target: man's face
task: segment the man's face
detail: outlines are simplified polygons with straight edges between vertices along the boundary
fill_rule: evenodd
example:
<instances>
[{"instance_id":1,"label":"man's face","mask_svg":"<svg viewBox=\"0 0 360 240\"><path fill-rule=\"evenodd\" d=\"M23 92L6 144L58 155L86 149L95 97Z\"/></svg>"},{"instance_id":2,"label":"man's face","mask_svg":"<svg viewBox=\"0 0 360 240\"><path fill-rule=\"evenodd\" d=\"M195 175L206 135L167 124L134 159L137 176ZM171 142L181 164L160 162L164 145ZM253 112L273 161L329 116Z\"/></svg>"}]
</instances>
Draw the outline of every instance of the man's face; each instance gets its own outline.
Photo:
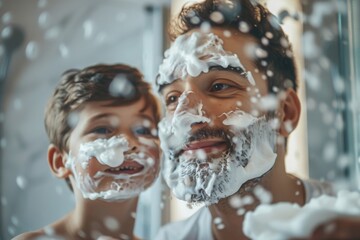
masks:
<instances>
[{"instance_id":1,"label":"man's face","mask_svg":"<svg viewBox=\"0 0 360 240\"><path fill-rule=\"evenodd\" d=\"M151 185L158 175L159 169L159 151L158 140L156 136L156 123L150 107L142 111L144 104L143 98L130 105L116 106L110 105L112 101L91 102L85 103L83 108L79 111L73 114L70 120L76 118L76 124L69 138L69 152L66 166L71 169L74 181L81 192L84 198L97 199L102 199L108 201L113 201L135 197L142 191Z\"/></svg>"},{"instance_id":2,"label":"man's face","mask_svg":"<svg viewBox=\"0 0 360 240\"><path fill-rule=\"evenodd\" d=\"M164 62L160 67L159 83L164 85L161 90L162 99L166 107L166 116L159 125L159 136L165 157L164 162L164 178L174 193L178 198L192 202L216 203L219 199L232 195L248 180L261 176L273 166L276 156L274 152L275 138L275 130L269 119L267 112L274 111L276 107L276 103L266 109L261 103L268 98L267 82L262 73L257 70L255 59L258 44L253 38L247 35L232 32L231 37L226 37L229 31L224 33L224 29L215 28L209 33L203 33L199 30L195 30L179 38L166 54Z\"/></svg>"}]
</instances>

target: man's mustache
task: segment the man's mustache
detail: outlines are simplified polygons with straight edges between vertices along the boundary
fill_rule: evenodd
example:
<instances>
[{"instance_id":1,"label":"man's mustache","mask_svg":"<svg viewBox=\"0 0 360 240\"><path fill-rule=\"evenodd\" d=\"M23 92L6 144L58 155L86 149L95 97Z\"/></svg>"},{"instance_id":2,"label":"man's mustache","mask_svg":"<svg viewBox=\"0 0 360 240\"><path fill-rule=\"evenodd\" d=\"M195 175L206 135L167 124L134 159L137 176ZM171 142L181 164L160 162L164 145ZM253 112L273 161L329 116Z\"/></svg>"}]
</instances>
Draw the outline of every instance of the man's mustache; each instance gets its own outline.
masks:
<instances>
[{"instance_id":1,"label":"man's mustache","mask_svg":"<svg viewBox=\"0 0 360 240\"><path fill-rule=\"evenodd\" d=\"M214 138L219 138L221 139L231 148L233 144L232 143L231 139L233 134L223 128L217 128L207 127L207 126L197 130L190 135L185 142L184 145L185 146L191 143L191 142L204 140ZM171 155L172 155L171 158L174 159L178 158L184 151L184 149L181 149L177 151L173 151Z\"/></svg>"}]
</instances>

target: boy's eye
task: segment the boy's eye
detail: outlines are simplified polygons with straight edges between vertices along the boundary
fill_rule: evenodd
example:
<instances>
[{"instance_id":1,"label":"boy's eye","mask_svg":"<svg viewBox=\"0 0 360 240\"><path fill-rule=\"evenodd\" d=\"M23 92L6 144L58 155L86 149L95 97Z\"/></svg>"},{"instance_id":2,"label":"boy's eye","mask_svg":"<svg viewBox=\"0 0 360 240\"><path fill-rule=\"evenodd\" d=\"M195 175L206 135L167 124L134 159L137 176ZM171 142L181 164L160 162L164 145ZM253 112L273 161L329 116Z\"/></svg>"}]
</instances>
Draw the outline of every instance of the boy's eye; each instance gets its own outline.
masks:
<instances>
[{"instance_id":1,"label":"boy's eye","mask_svg":"<svg viewBox=\"0 0 360 240\"><path fill-rule=\"evenodd\" d=\"M94 129L90 132L92 133L104 135L110 134L112 133L112 129L107 127L98 127Z\"/></svg>"},{"instance_id":2,"label":"boy's eye","mask_svg":"<svg viewBox=\"0 0 360 240\"><path fill-rule=\"evenodd\" d=\"M216 83L212 85L210 89L211 92L215 92L219 91L224 90L230 87L230 85L222 83Z\"/></svg>"},{"instance_id":3,"label":"boy's eye","mask_svg":"<svg viewBox=\"0 0 360 240\"><path fill-rule=\"evenodd\" d=\"M145 135L152 136L151 129L147 127L138 127L133 130L135 134L140 135Z\"/></svg>"}]
</instances>

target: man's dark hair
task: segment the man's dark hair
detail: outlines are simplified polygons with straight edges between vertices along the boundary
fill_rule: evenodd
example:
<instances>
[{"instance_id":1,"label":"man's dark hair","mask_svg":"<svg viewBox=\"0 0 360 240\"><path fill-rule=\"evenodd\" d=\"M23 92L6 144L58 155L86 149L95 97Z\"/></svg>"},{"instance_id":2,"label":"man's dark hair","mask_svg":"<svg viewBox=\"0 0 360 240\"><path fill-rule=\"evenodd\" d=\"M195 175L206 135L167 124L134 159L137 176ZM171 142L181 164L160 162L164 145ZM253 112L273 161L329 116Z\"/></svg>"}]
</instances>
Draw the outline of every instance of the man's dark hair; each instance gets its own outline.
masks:
<instances>
[{"instance_id":1,"label":"man's dark hair","mask_svg":"<svg viewBox=\"0 0 360 240\"><path fill-rule=\"evenodd\" d=\"M283 31L275 16L268 11L265 7L253 0L205 0L207 1L184 6L178 16L170 22L169 33L170 37L173 41L180 35L184 34L196 28L200 28L203 23L208 23L214 27L223 27L240 31L241 26L248 28L246 32L256 38L262 49L266 51L265 56L256 59L257 68L267 75L268 83L268 88L270 92L274 92L274 87L281 89L293 88L295 91L297 88L296 69L293 57L292 49L287 37ZM222 14L223 18L221 21L214 21L212 15L215 11Z\"/></svg>"}]
</instances>

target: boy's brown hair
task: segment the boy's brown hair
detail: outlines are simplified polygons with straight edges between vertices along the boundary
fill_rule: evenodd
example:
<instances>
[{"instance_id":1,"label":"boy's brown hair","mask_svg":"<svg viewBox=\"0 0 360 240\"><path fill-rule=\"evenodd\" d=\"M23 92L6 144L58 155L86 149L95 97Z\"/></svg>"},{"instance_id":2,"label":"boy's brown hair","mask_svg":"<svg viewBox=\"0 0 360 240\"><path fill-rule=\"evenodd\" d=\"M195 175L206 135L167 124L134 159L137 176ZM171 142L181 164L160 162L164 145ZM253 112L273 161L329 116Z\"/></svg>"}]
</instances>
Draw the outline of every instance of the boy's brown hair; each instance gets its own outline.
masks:
<instances>
[{"instance_id":1,"label":"boy's brown hair","mask_svg":"<svg viewBox=\"0 0 360 240\"><path fill-rule=\"evenodd\" d=\"M206 0L202 2L184 6L179 14L171 23L169 27L169 34L171 39L175 40L178 36L200 27L202 23L206 22L215 27L222 27L230 29L239 30L244 25L248 28L246 32L254 37L266 52L266 57L256 59L256 63L259 69L266 73L272 71L267 77L268 81L268 88L270 92L274 91L273 86L282 89L292 88L296 91L297 85L296 69L292 54L293 53L287 37L283 31L275 16L255 0ZM212 13L220 13L223 17L222 21L213 21Z\"/></svg>"},{"instance_id":2,"label":"boy's brown hair","mask_svg":"<svg viewBox=\"0 0 360 240\"><path fill-rule=\"evenodd\" d=\"M143 109L151 108L156 122L160 120L160 114L159 105L156 99L152 94L150 85L144 81L143 76L137 69L126 65L120 64L110 65L100 64L84 68L83 70L73 69L64 72L58 85L48 103L45 112L45 128L48 136L51 143L58 147L60 151L68 151L68 141L72 128L69 123L70 114L77 110L81 109L84 103L95 101L100 101L113 100L113 105L129 105L139 100L144 96L145 102ZM114 79L124 88L119 88L117 92L111 90L111 85Z\"/></svg>"}]
</instances>

